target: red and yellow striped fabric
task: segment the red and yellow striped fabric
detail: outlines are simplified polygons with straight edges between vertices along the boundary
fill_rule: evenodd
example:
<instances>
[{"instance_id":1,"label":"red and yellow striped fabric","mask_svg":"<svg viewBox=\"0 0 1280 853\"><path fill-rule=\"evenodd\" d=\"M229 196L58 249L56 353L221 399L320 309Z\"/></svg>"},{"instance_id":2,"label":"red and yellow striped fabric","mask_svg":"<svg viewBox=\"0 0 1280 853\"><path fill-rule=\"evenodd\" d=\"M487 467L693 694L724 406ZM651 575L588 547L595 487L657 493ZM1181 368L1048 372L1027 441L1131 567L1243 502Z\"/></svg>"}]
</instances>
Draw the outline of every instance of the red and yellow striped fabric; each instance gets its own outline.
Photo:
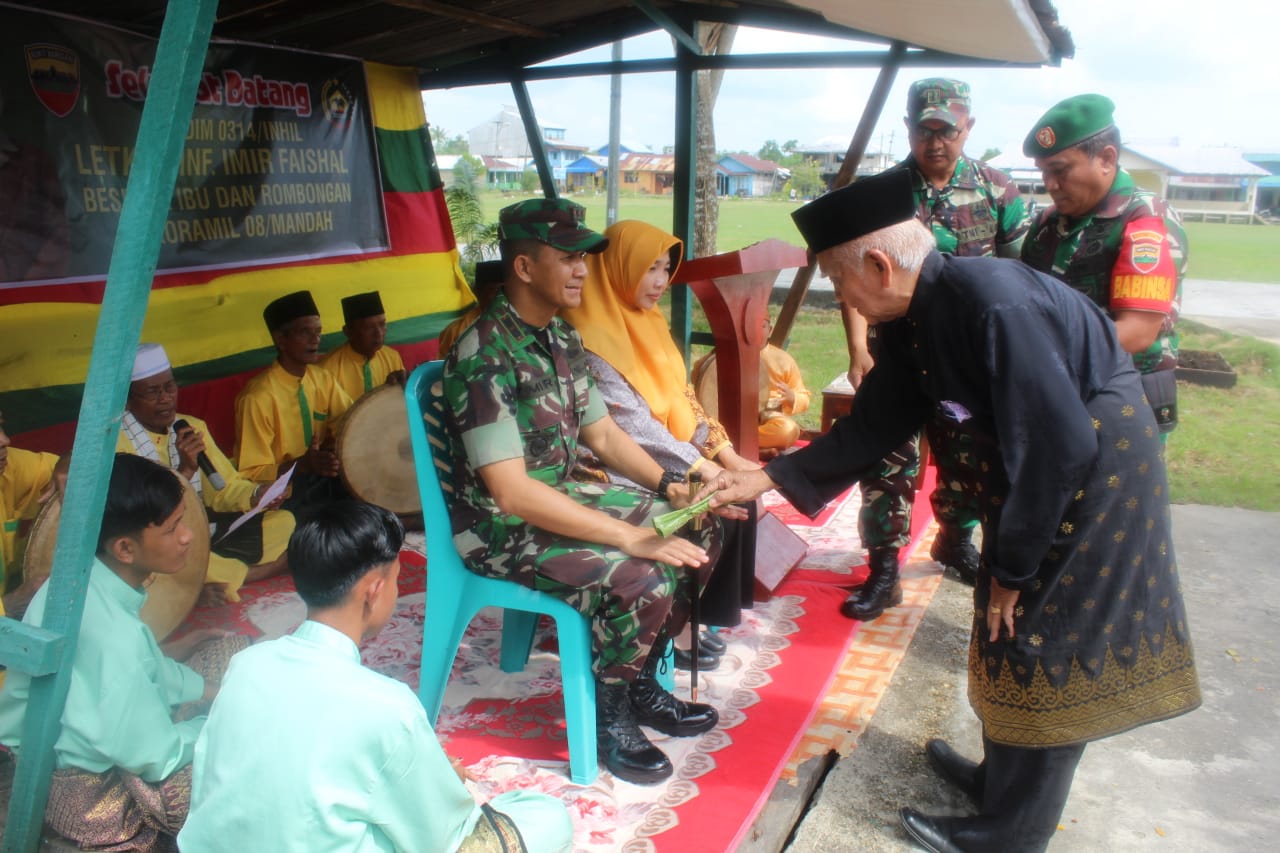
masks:
<instances>
[{"instance_id":1,"label":"red and yellow striped fabric","mask_svg":"<svg viewBox=\"0 0 1280 853\"><path fill-rule=\"evenodd\" d=\"M388 338L410 367L435 354L435 337L474 299L459 269L457 251L432 150L415 70L366 63L391 250L364 255L251 268L208 270L156 276L141 339L164 344L182 389L180 407L206 420L220 446L233 446L232 403L242 384L275 357L261 309L274 298L305 287L312 292L321 311L327 350L342 344L340 298L355 292L379 290L388 316ZM105 282L0 290L0 405L10 434L20 434L18 445L61 452L70 447Z\"/></svg>"}]
</instances>

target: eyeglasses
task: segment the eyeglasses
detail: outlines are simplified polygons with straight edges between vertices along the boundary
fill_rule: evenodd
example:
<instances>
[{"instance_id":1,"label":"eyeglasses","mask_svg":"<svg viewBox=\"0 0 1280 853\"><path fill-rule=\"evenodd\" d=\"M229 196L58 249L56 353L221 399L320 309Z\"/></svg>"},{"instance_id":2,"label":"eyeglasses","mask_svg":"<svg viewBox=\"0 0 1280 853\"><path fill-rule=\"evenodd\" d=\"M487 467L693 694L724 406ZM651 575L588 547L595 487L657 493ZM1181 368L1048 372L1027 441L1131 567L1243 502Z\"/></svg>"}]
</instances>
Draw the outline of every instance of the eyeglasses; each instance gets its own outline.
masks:
<instances>
[{"instance_id":1,"label":"eyeglasses","mask_svg":"<svg viewBox=\"0 0 1280 853\"><path fill-rule=\"evenodd\" d=\"M175 397L178 389L175 381L170 380L165 383L158 385L148 385L137 391L130 390L131 395L141 400L153 403L164 397Z\"/></svg>"},{"instance_id":2,"label":"eyeglasses","mask_svg":"<svg viewBox=\"0 0 1280 853\"><path fill-rule=\"evenodd\" d=\"M947 126L939 128L930 128L918 125L910 128L910 134L916 141L927 142L939 137L947 141L954 141L962 133L962 128L958 126Z\"/></svg>"}]
</instances>

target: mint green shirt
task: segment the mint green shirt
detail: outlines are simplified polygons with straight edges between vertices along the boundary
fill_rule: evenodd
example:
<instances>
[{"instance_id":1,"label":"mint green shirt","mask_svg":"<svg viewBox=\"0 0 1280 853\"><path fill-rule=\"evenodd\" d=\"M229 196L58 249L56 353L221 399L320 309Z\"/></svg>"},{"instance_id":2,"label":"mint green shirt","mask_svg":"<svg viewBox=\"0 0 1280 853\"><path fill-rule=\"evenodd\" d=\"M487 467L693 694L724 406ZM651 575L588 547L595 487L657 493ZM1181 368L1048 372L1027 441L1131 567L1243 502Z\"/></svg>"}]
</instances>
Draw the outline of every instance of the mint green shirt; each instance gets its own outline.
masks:
<instances>
[{"instance_id":1,"label":"mint green shirt","mask_svg":"<svg viewBox=\"0 0 1280 853\"><path fill-rule=\"evenodd\" d=\"M415 694L406 685L363 667L357 646L345 635L325 625L307 620L290 636L252 646L234 656L196 747L190 815L178 839L184 853L211 851L259 851L311 853L326 851L454 851L473 828L481 811L451 767Z\"/></svg>"},{"instance_id":2,"label":"mint green shirt","mask_svg":"<svg viewBox=\"0 0 1280 853\"><path fill-rule=\"evenodd\" d=\"M138 616L147 594L130 586L96 558L90 572L82 621L60 735L55 745L56 768L77 768L101 774L115 765L155 784L190 763L205 717L174 724L171 717L173 707L203 696L204 679L188 667L163 655L150 628ZM22 729L31 678L13 670L0 694L0 743L20 752ZM49 584L45 584L35 595L22 621L42 626Z\"/></svg>"}]
</instances>

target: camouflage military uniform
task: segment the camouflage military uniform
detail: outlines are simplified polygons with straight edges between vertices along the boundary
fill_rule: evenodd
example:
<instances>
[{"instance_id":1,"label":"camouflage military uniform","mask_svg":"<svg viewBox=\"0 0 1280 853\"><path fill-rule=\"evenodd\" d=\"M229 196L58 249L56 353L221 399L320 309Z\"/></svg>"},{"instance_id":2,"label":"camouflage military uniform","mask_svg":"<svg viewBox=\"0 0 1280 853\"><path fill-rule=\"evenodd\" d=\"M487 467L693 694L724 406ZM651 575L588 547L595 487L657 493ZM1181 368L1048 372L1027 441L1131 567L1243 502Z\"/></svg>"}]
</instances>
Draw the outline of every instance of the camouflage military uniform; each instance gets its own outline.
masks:
<instances>
[{"instance_id":1,"label":"camouflage military uniform","mask_svg":"<svg viewBox=\"0 0 1280 853\"><path fill-rule=\"evenodd\" d=\"M917 208L917 219L931 228L938 251L959 256L986 256L1018 258L1028 230L1028 217L1018 190L1005 174L981 162L962 155L948 184L940 189L935 188L923 175L910 156L893 168L911 173Z\"/></svg>"},{"instance_id":2,"label":"camouflage military uniform","mask_svg":"<svg viewBox=\"0 0 1280 853\"><path fill-rule=\"evenodd\" d=\"M529 475L591 508L641 527L672 507L649 491L612 485L574 482L569 477L575 463L580 428L604 417L607 412L587 369L586 355L576 331L558 317L542 330L526 324L501 293L475 323L462 334L447 358L444 374L447 428L455 451L453 516L454 544L470 569L478 574L504 578L559 596L591 619L597 677L604 682L632 681L639 673L661 628L673 637L686 622L691 598L686 574L662 563L632 557L617 548L560 537L500 511L475 470L481 466L513 458L523 458ZM704 587L719 550L720 528L714 522L695 535L712 557L699 572L699 585Z\"/></svg>"},{"instance_id":3,"label":"camouflage military uniform","mask_svg":"<svg viewBox=\"0 0 1280 853\"><path fill-rule=\"evenodd\" d=\"M930 228L939 251L959 256L1018 257L1028 230L1028 217L1017 189L1005 174L962 154L949 184L938 190L922 174L911 156L892 168L911 174L918 220ZM863 547L901 548L909 542L910 517L920 465L920 438L918 434L892 453L859 484L864 498L859 520ZM977 478L969 436L937 417L927 427L930 446L937 464L939 479L930 500L940 524L961 529L974 528L980 516L975 486Z\"/></svg>"},{"instance_id":4,"label":"camouflage military uniform","mask_svg":"<svg viewBox=\"0 0 1280 853\"><path fill-rule=\"evenodd\" d=\"M1152 374L1175 369L1177 362L1178 336L1174 327L1180 308L1182 281L1186 263L1186 236L1177 213L1162 198L1136 187L1130 175L1120 168L1109 192L1091 214L1072 222L1050 206L1038 216L1023 247L1022 260L1034 268L1053 275L1089 297L1110 314L1119 309L1155 310L1167 314L1155 342L1146 350L1134 354L1134 362L1143 379L1163 433L1171 430L1176 420L1176 402L1170 399L1161 405L1153 393ZM1164 377L1168 388L1176 388L1171 373Z\"/></svg>"}]
</instances>

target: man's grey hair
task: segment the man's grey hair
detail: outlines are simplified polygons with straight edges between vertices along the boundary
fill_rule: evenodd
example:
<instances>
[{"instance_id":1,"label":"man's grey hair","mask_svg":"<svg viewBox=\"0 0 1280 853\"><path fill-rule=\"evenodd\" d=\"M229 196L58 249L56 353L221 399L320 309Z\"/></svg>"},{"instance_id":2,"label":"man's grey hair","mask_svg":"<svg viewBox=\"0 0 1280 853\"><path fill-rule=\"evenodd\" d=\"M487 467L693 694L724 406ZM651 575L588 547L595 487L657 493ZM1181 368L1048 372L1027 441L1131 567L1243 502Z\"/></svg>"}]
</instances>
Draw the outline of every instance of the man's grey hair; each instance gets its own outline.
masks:
<instances>
[{"instance_id":1,"label":"man's grey hair","mask_svg":"<svg viewBox=\"0 0 1280 853\"><path fill-rule=\"evenodd\" d=\"M1107 146L1113 146L1119 153L1121 142L1120 132L1117 127L1113 125L1073 146L1081 151L1085 156L1091 160L1099 156Z\"/></svg>"},{"instance_id":2,"label":"man's grey hair","mask_svg":"<svg viewBox=\"0 0 1280 853\"><path fill-rule=\"evenodd\" d=\"M913 219L886 227L834 247L828 250L830 259L857 274L861 273L866 254L873 249L881 250L891 259L896 267L907 272L918 272L921 268L925 258L935 247L935 241L930 231L917 220Z\"/></svg>"}]
</instances>

